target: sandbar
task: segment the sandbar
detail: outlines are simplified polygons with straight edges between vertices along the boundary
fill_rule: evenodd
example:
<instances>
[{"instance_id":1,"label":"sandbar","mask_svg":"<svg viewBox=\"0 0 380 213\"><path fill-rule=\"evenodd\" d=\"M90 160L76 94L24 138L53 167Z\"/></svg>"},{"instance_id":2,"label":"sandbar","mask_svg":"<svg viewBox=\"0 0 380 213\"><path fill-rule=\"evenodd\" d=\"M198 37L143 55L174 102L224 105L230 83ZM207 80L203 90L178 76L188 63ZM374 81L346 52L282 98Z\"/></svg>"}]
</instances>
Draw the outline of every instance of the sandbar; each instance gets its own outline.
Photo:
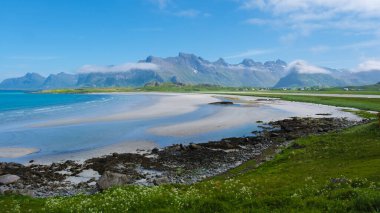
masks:
<instances>
[{"instance_id":1,"label":"sandbar","mask_svg":"<svg viewBox=\"0 0 380 213\"><path fill-rule=\"evenodd\" d=\"M148 106L142 106L137 109L128 110L122 113L119 113L102 116L96 116L92 117L60 119L52 121L45 122L32 125L31 127L47 127L67 125L71 125L87 123L100 122L114 121L125 120L133 120L148 119L164 117L173 116L189 113L198 109L199 105L205 104L219 100L211 95L203 94L188 94L168 93L142 93L147 94L156 95L159 97L158 101L152 105ZM116 95L136 95L137 93L117 93ZM141 95L143 94L139 93Z\"/></svg>"},{"instance_id":2,"label":"sandbar","mask_svg":"<svg viewBox=\"0 0 380 213\"><path fill-rule=\"evenodd\" d=\"M224 96L218 98L231 99L240 104L239 106L221 106L220 110L214 114L198 120L170 125L156 127L149 129L149 132L157 135L166 136L186 136L200 134L219 130L228 129L248 124L254 124L258 121L268 122L285 119L293 116L302 117L329 117L328 113L333 117L345 117L352 120L361 120L359 117L348 112L343 112L341 108L330 106L306 103L284 101L276 99L269 99L262 101L263 98L240 96ZM327 115L316 115L318 114L325 114Z\"/></svg>"},{"instance_id":3,"label":"sandbar","mask_svg":"<svg viewBox=\"0 0 380 213\"><path fill-rule=\"evenodd\" d=\"M16 158L25 156L39 151L39 149L35 148L29 148L11 147L0 147L0 158Z\"/></svg>"}]
</instances>

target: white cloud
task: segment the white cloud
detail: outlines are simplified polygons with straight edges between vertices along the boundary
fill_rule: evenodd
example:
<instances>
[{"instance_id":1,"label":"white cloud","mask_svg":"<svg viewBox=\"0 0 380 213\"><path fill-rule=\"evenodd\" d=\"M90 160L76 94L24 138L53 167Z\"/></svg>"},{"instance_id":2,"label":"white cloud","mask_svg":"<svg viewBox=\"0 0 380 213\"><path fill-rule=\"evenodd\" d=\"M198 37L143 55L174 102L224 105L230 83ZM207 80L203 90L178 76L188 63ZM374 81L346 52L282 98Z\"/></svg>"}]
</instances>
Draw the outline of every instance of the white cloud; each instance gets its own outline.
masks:
<instances>
[{"instance_id":1,"label":"white cloud","mask_svg":"<svg viewBox=\"0 0 380 213\"><path fill-rule=\"evenodd\" d=\"M333 46L327 45L319 45L309 48L309 51L313 53L323 53L327 52L331 50L356 50L372 48L372 49L375 48L380 47L380 39L375 39L373 40L361 41L353 43L342 45Z\"/></svg>"},{"instance_id":2,"label":"white cloud","mask_svg":"<svg viewBox=\"0 0 380 213\"><path fill-rule=\"evenodd\" d=\"M125 72L133 70L157 70L158 68L159 67L155 64L151 63L124 63L126 64L107 66L89 65L85 65L80 68L79 71L81 73L85 73L100 72L104 73L109 72Z\"/></svg>"},{"instance_id":3,"label":"white cloud","mask_svg":"<svg viewBox=\"0 0 380 213\"><path fill-rule=\"evenodd\" d=\"M187 9L189 10L183 10L175 13L176 16L184 17L188 17L193 18L198 16L202 14L200 11L191 9Z\"/></svg>"},{"instance_id":4,"label":"white cloud","mask_svg":"<svg viewBox=\"0 0 380 213\"><path fill-rule=\"evenodd\" d=\"M59 59L61 57L53 56L10 56L12 57L8 57L8 59L17 60L22 60L39 61L43 61Z\"/></svg>"},{"instance_id":5,"label":"white cloud","mask_svg":"<svg viewBox=\"0 0 380 213\"><path fill-rule=\"evenodd\" d=\"M353 71L354 72L360 72L375 71L380 71L380 60L368 60L359 64Z\"/></svg>"},{"instance_id":6,"label":"white cloud","mask_svg":"<svg viewBox=\"0 0 380 213\"><path fill-rule=\"evenodd\" d=\"M172 0L150 0L155 4L161 9L165 9L171 1Z\"/></svg>"},{"instance_id":7,"label":"white cloud","mask_svg":"<svg viewBox=\"0 0 380 213\"><path fill-rule=\"evenodd\" d=\"M241 8L246 9L250 9L255 8L264 9L266 5L265 1L263 0L244 0L246 1L242 1L242 3Z\"/></svg>"},{"instance_id":8,"label":"white cloud","mask_svg":"<svg viewBox=\"0 0 380 213\"><path fill-rule=\"evenodd\" d=\"M311 47L310 50L312 53L322 53L326 52L331 49L329 46L323 45L319 45L317 46Z\"/></svg>"},{"instance_id":9,"label":"white cloud","mask_svg":"<svg viewBox=\"0 0 380 213\"><path fill-rule=\"evenodd\" d=\"M252 49L254 50L250 50L242 52L237 54L224 57L224 58L229 59L243 58L248 57L254 56L267 54L273 52L273 50L267 49L269 50L261 49Z\"/></svg>"},{"instance_id":10,"label":"white cloud","mask_svg":"<svg viewBox=\"0 0 380 213\"><path fill-rule=\"evenodd\" d=\"M297 60L288 64L287 68L285 69L288 71L295 71L302 74L328 74L331 73L327 70L323 68L309 64L308 62L301 60Z\"/></svg>"},{"instance_id":11,"label":"white cloud","mask_svg":"<svg viewBox=\"0 0 380 213\"><path fill-rule=\"evenodd\" d=\"M350 13L359 15L363 17L380 17L380 2L377 0L242 0L242 7L248 9L254 8L258 8L264 10L269 10L276 14L290 13L301 12L299 16L308 16L320 19L321 17L325 17L325 14ZM315 12L319 12L322 16L316 16L319 14Z\"/></svg>"},{"instance_id":12,"label":"white cloud","mask_svg":"<svg viewBox=\"0 0 380 213\"><path fill-rule=\"evenodd\" d=\"M327 29L340 30L377 35L378 35L380 27L380 0L240 0L241 8L246 9L259 10L271 14L273 18L267 19L262 19L252 18L247 20L247 23L258 25L266 24L284 27L289 27L289 29L301 36L307 35L316 30Z\"/></svg>"},{"instance_id":13,"label":"white cloud","mask_svg":"<svg viewBox=\"0 0 380 213\"><path fill-rule=\"evenodd\" d=\"M375 47L380 46L380 39L377 39L373 40L364 41L353 43L350 44L337 47L337 48L342 49L356 49L367 48L371 48Z\"/></svg>"},{"instance_id":14,"label":"white cloud","mask_svg":"<svg viewBox=\"0 0 380 213\"><path fill-rule=\"evenodd\" d=\"M268 24L272 25L279 24L274 20L265 19L257 18L252 18L247 20L246 19L246 23L254 25L268 25Z\"/></svg>"}]
</instances>

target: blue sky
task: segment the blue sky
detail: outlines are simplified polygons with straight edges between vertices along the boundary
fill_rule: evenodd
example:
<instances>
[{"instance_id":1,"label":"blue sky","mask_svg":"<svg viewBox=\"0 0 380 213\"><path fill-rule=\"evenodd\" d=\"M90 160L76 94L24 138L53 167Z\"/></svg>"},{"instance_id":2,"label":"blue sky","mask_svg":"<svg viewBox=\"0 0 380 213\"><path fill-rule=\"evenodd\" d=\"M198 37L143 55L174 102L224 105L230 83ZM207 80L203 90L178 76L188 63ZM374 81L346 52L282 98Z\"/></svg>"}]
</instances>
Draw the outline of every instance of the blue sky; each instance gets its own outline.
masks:
<instances>
[{"instance_id":1,"label":"blue sky","mask_svg":"<svg viewBox=\"0 0 380 213\"><path fill-rule=\"evenodd\" d=\"M380 0L206 0L32 0L0 0L0 79L22 75L27 72L37 72L44 75L61 72L75 73L86 65L115 65L138 61L150 55L165 57L174 56L181 52L193 53L210 60L215 60L221 57L232 63L238 63L244 58L251 58L257 61L281 59L290 62L296 60L304 60L311 64L336 68L345 68L353 70L364 70L370 68L380 68Z\"/></svg>"}]
</instances>

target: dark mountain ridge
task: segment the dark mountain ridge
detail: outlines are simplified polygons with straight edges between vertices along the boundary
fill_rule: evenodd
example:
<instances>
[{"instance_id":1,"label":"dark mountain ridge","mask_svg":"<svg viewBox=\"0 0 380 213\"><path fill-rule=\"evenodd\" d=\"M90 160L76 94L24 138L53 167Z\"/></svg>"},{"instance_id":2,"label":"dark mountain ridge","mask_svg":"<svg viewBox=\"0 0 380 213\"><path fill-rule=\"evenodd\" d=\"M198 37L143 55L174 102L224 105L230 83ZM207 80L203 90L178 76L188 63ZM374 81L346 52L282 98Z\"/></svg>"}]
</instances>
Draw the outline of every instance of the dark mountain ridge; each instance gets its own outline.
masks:
<instances>
[{"instance_id":1,"label":"dark mountain ridge","mask_svg":"<svg viewBox=\"0 0 380 213\"><path fill-rule=\"evenodd\" d=\"M313 73L305 72L300 64L292 68L285 62L281 60L269 61L263 63L255 61L251 59L245 59L241 62L237 64L230 64L221 58L213 62L202 58L193 54L184 53L180 53L175 57L170 57L164 58L152 56L148 56L145 60L140 60L135 68L114 71L115 66L108 66L103 69L95 70L86 73L72 74L63 73L51 74L46 78L36 73L28 73L24 76L17 78L13 78L7 79L0 83L0 89L14 89L31 90L65 88L94 87L140 87L146 84L167 82L189 84L203 84L236 87L309 87L313 86L326 87L350 85L358 85L373 84L380 81L380 71L356 72L358 73L327 68L311 68L315 70L326 70L321 73ZM140 65L148 65L153 65L146 68ZM104 71L108 69L112 71Z\"/></svg>"}]
</instances>

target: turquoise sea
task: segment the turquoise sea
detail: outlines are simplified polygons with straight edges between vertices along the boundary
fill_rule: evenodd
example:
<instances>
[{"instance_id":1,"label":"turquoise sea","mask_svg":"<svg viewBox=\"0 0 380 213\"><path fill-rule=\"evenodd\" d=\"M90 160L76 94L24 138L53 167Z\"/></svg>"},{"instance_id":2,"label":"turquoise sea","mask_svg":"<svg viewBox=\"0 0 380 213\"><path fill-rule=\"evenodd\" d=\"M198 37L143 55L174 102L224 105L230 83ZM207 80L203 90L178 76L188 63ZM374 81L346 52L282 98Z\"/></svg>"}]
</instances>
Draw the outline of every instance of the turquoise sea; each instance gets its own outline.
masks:
<instances>
[{"instance_id":1,"label":"turquoise sea","mask_svg":"<svg viewBox=\"0 0 380 213\"><path fill-rule=\"evenodd\" d=\"M13 110L17 110L37 108L53 106L70 104L89 101L96 100L105 96L96 95L98 96L90 95L64 94L34 94L26 92L20 91L0 91L0 112L8 111Z\"/></svg>"},{"instance_id":2,"label":"turquoise sea","mask_svg":"<svg viewBox=\"0 0 380 213\"><path fill-rule=\"evenodd\" d=\"M186 122L204 118L217 112L219 107L206 104L201 106L195 111L174 116L166 116L155 118L103 121L53 126L38 126L42 124L67 119L87 119L122 113L152 105L158 101L160 97L152 94L116 95L118 94L33 94L20 91L0 91L0 148L8 147L37 148L39 152L16 158L0 158L0 161L8 161L24 163L30 160L41 159L73 153L79 153L115 144L140 141L148 141L156 143L160 147L178 143L203 142L234 136L250 135L251 131L255 129L256 125L246 125L233 129L186 136L160 136L149 133L149 129L158 126Z\"/></svg>"},{"instance_id":3,"label":"turquoise sea","mask_svg":"<svg viewBox=\"0 0 380 213\"><path fill-rule=\"evenodd\" d=\"M84 153L95 152L99 150L119 149L120 144L129 148L148 143L152 146L161 147L180 143L184 144L214 141L230 137L239 137L252 135L252 131L260 129L260 124L256 121L264 119L268 120L279 119L295 116L314 116L318 113L330 114L341 117L353 117L351 113L341 111L334 107L304 103L277 101L251 101L243 102L230 106L224 106L209 104L209 101L216 101L224 98L203 94L163 94L148 93L106 94L35 94L18 91L0 91L0 161L9 161L25 163L31 160L35 160L42 163L60 160L66 160L86 156ZM37 151L32 154L13 156L6 153L9 148L20 150L20 148ZM175 129L173 134L164 134L162 128L169 130ZM245 122L238 121L243 117ZM159 132L151 131L158 128ZM207 120L206 124L199 124ZM187 124L193 124L192 128ZM181 131L187 133L181 135ZM213 128L205 131L209 127ZM111 150L112 152L121 150Z\"/></svg>"}]
</instances>

